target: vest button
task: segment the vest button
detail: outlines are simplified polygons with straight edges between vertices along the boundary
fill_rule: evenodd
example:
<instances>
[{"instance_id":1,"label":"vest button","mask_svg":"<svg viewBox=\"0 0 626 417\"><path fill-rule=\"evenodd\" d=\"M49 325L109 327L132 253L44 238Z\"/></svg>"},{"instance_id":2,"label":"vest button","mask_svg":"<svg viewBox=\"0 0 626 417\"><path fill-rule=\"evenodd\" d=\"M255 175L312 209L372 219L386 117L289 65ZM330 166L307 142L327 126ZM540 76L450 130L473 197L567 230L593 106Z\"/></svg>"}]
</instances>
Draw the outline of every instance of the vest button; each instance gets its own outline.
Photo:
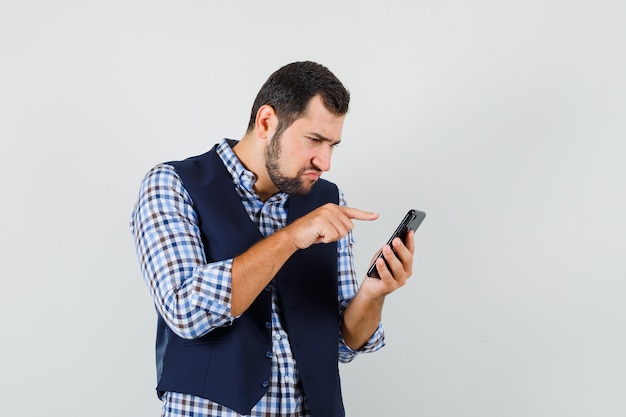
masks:
<instances>
[{"instance_id":1,"label":"vest button","mask_svg":"<svg viewBox=\"0 0 626 417\"><path fill-rule=\"evenodd\" d=\"M271 329L272 326L271 321L270 323L269 321L265 323L265 327L268 329Z\"/></svg>"},{"instance_id":2,"label":"vest button","mask_svg":"<svg viewBox=\"0 0 626 417\"><path fill-rule=\"evenodd\" d=\"M272 352L268 351L265 355L266 357L271 359L272 357Z\"/></svg>"},{"instance_id":3,"label":"vest button","mask_svg":"<svg viewBox=\"0 0 626 417\"><path fill-rule=\"evenodd\" d=\"M263 387L266 388L270 385L269 382L270 381L264 381L262 384Z\"/></svg>"}]
</instances>

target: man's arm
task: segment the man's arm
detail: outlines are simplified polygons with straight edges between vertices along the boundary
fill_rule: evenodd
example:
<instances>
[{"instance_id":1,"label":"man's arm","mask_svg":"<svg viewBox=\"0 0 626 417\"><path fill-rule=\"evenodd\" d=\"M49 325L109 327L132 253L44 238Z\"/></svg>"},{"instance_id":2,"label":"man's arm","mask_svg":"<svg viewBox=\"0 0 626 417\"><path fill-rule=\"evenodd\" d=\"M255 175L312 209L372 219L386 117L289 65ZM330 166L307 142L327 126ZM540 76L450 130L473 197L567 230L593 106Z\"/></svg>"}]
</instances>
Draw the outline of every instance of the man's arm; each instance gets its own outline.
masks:
<instances>
[{"instance_id":1,"label":"man's arm","mask_svg":"<svg viewBox=\"0 0 626 417\"><path fill-rule=\"evenodd\" d=\"M193 208L193 204L174 169L168 165L159 165L148 172L142 182L138 199L130 220L143 277L160 315L174 332L181 337L189 339L199 337L217 327L230 324L233 319L230 313L230 280L232 259L208 263L205 256L196 213Z\"/></svg>"},{"instance_id":2,"label":"man's arm","mask_svg":"<svg viewBox=\"0 0 626 417\"><path fill-rule=\"evenodd\" d=\"M345 236L354 226L352 220L375 220L379 216L375 213L365 212L357 209L333 204L326 204L297 220L254 245L247 251L233 259L231 311L234 316L238 316L246 310L294 252L298 250L307 248L313 244L334 242Z\"/></svg>"},{"instance_id":3,"label":"man's arm","mask_svg":"<svg viewBox=\"0 0 626 417\"><path fill-rule=\"evenodd\" d=\"M197 338L217 327L227 325L244 312L287 260L296 250L305 248L313 244L338 240L353 228L352 219L375 220L379 215L351 208L329 204L321 207L259 242L238 257L217 262L207 263L200 235L197 216L190 198L173 168L168 165L162 165L150 170L142 183L139 197L131 218L131 226L144 279L149 289L158 311L173 331L183 338Z\"/></svg>"},{"instance_id":4,"label":"man's arm","mask_svg":"<svg viewBox=\"0 0 626 417\"><path fill-rule=\"evenodd\" d=\"M403 286L412 274L412 265L414 249L414 231L407 233L406 247L398 237L392 242L395 252L387 245L382 248L384 259L377 259L376 264L380 279L366 277L357 293L345 310L342 323L342 336L346 344L353 350L358 350L364 345L376 330L381 320L384 301L386 295Z\"/></svg>"}]
</instances>

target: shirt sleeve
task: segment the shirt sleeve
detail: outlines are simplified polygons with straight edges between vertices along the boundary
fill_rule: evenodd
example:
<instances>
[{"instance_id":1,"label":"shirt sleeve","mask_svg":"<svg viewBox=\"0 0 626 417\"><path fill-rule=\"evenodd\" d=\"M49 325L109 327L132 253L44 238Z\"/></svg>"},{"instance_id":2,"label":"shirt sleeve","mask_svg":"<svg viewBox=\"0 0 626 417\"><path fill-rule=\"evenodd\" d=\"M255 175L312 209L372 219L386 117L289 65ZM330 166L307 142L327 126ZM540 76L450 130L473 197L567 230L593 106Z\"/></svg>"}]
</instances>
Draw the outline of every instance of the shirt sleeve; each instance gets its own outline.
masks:
<instances>
[{"instance_id":1,"label":"shirt sleeve","mask_svg":"<svg viewBox=\"0 0 626 417\"><path fill-rule=\"evenodd\" d=\"M198 220L190 197L173 167L169 165L158 165L148 172L142 182L138 199L131 216L130 224L143 277L160 315L176 334L187 339L197 338L218 327L232 324L233 318L230 309L231 293L232 259L207 264L198 224Z\"/></svg>"},{"instance_id":2,"label":"shirt sleeve","mask_svg":"<svg viewBox=\"0 0 626 417\"><path fill-rule=\"evenodd\" d=\"M339 314L341 321L346 308L355 295L358 289L358 282L356 278L356 273L353 260L353 248L354 242L352 230L347 235L338 242L338 282ZM379 323L378 327L365 345L358 350L351 349L345 342L340 333L339 338L339 360L343 363L347 363L351 361L360 353L367 353L377 351L385 345L385 338L382 323ZM340 190L340 205L347 206L346 198Z\"/></svg>"}]
</instances>

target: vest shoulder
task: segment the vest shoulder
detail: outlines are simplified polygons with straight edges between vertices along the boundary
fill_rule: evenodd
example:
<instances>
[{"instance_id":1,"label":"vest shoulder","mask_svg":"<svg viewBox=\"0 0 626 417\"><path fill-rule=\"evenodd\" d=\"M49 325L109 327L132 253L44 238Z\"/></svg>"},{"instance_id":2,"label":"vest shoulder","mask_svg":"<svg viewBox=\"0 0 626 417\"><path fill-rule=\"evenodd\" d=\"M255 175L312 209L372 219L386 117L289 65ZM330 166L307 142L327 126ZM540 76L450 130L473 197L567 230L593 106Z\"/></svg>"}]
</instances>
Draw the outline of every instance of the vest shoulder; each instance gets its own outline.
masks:
<instances>
[{"instance_id":1,"label":"vest shoulder","mask_svg":"<svg viewBox=\"0 0 626 417\"><path fill-rule=\"evenodd\" d=\"M207 162L213 158L213 154L217 155L214 148L204 153L188 157L184 159L168 161L163 164L174 166L175 168L182 167L189 167L201 165Z\"/></svg>"}]
</instances>

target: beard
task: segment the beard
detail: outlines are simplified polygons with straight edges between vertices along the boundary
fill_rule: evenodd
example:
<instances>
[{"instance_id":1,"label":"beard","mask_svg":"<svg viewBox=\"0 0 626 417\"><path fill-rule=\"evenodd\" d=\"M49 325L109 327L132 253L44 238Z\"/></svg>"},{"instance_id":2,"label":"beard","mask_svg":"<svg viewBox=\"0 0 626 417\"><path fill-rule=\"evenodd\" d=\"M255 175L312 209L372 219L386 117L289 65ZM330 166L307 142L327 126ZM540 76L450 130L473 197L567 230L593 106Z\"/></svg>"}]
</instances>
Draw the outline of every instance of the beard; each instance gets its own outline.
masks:
<instances>
[{"instance_id":1,"label":"beard","mask_svg":"<svg viewBox=\"0 0 626 417\"><path fill-rule=\"evenodd\" d=\"M281 144L281 131L278 135L274 135L265 151L265 162L267 171L270 178L274 184L280 191L292 196L305 196L310 192L315 182L306 180L301 176L307 171L315 170L319 172L319 168L313 166L301 169L295 177L290 177L283 174L280 166Z\"/></svg>"}]
</instances>

